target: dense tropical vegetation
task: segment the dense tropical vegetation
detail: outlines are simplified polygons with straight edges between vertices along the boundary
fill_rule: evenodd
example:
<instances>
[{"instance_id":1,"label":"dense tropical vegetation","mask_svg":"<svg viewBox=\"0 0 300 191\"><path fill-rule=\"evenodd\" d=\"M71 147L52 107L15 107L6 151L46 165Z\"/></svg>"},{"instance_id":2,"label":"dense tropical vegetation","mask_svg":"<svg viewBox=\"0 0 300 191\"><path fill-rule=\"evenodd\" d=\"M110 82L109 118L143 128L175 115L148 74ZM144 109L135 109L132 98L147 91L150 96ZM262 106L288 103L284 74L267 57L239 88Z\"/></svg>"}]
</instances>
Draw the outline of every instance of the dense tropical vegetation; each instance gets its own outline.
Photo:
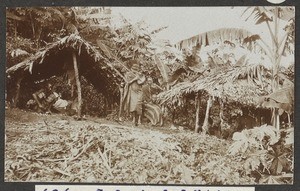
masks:
<instances>
[{"instance_id":1,"label":"dense tropical vegetation","mask_svg":"<svg viewBox=\"0 0 300 191\"><path fill-rule=\"evenodd\" d=\"M255 20L257 25L266 25L271 38L270 41L243 29L233 28L224 28L199 34L172 45L169 41L157 39L155 35L166 28L163 27L151 31L144 21L131 23L125 17L112 14L111 9L104 7L36 7L32 8L7 8L6 52L7 62L7 102L24 110L33 92L43 87L48 81L61 88L63 98L71 99L75 87L79 87L72 70L29 83L14 78L11 74L19 75L18 64L28 62L29 68L24 68L32 74L47 54L73 48L89 56L89 62L104 62L107 66L92 66L93 70L100 70L95 75L107 75L107 83L103 86L85 70L79 74L82 88L82 113L94 117L106 117L111 123L120 123L119 100L120 95L119 88L126 72L131 70L132 60L137 60L141 65L141 72L153 78L154 82L161 90L154 101L162 106L164 113L165 127L172 132L166 135L160 132L147 132L157 138L151 140L138 129L133 135L130 129L117 125L102 124L101 134L97 133L97 121L89 121L84 128L72 129L76 125L62 120L57 123L44 120L48 142L38 138L30 151L31 155L20 156L17 152L7 151L6 170L8 181L50 180L127 183L216 184L264 184L293 183L293 155L294 143L293 139L294 77L294 63L288 67L282 65L283 56L294 55L295 31L295 11L293 7L246 7L242 18ZM16 119L14 112L7 111L7 119L8 148L21 146L18 150L27 150L36 124L18 139L12 138L19 134L18 128L27 129L20 123L13 127L11 122ZM63 127L62 135L55 135L50 131L58 127ZM58 142L61 148L54 146L49 150L45 145ZM25 114L37 120L36 114ZM80 161L81 166L71 162L76 160ZM143 143L142 138L148 139L148 143ZM138 151L129 149L135 145ZM102 163L94 163L101 157ZM120 177L120 173L129 175ZM112 83L110 78L117 78ZM51 62L62 62L60 59ZM27 119L19 119L29 123Z\"/></svg>"}]
</instances>

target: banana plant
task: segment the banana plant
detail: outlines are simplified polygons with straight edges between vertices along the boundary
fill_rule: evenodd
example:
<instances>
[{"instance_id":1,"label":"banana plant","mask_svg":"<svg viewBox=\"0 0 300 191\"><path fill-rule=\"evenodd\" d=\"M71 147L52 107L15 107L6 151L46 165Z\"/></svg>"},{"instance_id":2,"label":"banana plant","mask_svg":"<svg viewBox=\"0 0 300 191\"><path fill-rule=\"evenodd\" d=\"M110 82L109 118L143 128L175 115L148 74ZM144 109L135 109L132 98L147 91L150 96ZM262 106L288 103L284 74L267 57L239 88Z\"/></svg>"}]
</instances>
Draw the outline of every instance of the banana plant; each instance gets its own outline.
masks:
<instances>
[{"instance_id":1,"label":"banana plant","mask_svg":"<svg viewBox=\"0 0 300 191\"><path fill-rule=\"evenodd\" d=\"M244 14L250 11L246 20L252 17L256 21L256 25L264 24L267 26L271 39L271 44L267 44L264 40L262 44L266 53L272 64L272 77L273 81L272 86L272 91L275 92L280 89L279 84L280 67L283 56L294 53L295 25L295 12L294 7L250 7L245 10L243 14ZM278 129L280 128L279 113L277 108L273 108L273 125ZM280 32L284 33L280 37ZM281 25L285 26L283 29Z\"/></svg>"}]
</instances>

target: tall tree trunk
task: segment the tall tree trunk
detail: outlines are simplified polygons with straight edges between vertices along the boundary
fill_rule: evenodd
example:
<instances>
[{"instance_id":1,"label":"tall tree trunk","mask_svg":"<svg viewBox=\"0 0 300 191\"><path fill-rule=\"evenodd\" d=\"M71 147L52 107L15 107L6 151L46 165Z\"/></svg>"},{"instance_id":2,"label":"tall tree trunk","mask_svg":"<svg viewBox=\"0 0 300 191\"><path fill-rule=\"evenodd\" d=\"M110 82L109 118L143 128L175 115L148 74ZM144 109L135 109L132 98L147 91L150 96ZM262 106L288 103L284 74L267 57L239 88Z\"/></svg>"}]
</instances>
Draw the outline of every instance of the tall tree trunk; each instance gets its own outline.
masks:
<instances>
[{"instance_id":1,"label":"tall tree trunk","mask_svg":"<svg viewBox=\"0 0 300 191\"><path fill-rule=\"evenodd\" d=\"M18 22L16 21L14 21L14 37L17 38L17 32Z\"/></svg>"},{"instance_id":2,"label":"tall tree trunk","mask_svg":"<svg viewBox=\"0 0 300 191\"><path fill-rule=\"evenodd\" d=\"M200 115L199 117L200 114L201 96L199 92L196 94L195 100L196 112L195 128L195 132L198 133L200 128L200 117L199 119Z\"/></svg>"},{"instance_id":3,"label":"tall tree trunk","mask_svg":"<svg viewBox=\"0 0 300 191\"><path fill-rule=\"evenodd\" d=\"M71 87L71 96L73 99L74 95L74 84L72 84Z\"/></svg>"},{"instance_id":4,"label":"tall tree trunk","mask_svg":"<svg viewBox=\"0 0 300 191\"><path fill-rule=\"evenodd\" d=\"M280 120L279 116L280 117L279 115L278 108L273 108L272 111L272 115L271 122L274 127L278 130L280 130Z\"/></svg>"},{"instance_id":5,"label":"tall tree trunk","mask_svg":"<svg viewBox=\"0 0 300 191\"><path fill-rule=\"evenodd\" d=\"M209 121L208 123L209 116L209 112L212 105L212 96L209 96L209 98L207 102L207 104L205 116L204 122L202 128L204 134L206 134L208 132L209 128Z\"/></svg>"},{"instance_id":6,"label":"tall tree trunk","mask_svg":"<svg viewBox=\"0 0 300 191\"><path fill-rule=\"evenodd\" d=\"M74 69L76 84L77 88L78 104L78 109L77 114L80 119L81 117L81 112L82 102L81 85L79 76L78 65L76 54L74 51L72 55L73 57L73 61Z\"/></svg>"},{"instance_id":7,"label":"tall tree trunk","mask_svg":"<svg viewBox=\"0 0 300 191\"><path fill-rule=\"evenodd\" d=\"M272 86L273 92L277 90L278 90L279 82L279 76L278 78L279 70L280 61L279 50L279 46L278 48L279 42L278 36L279 18L278 20L279 8L277 7L275 7L274 32L273 49L274 59L273 74L272 79L273 77L273 88ZM277 130L280 130L280 121L278 108L274 108L272 115L274 116L273 125Z\"/></svg>"},{"instance_id":8,"label":"tall tree trunk","mask_svg":"<svg viewBox=\"0 0 300 191\"><path fill-rule=\"evenodd\" d=\"M277 59L275 57L275 64L273 72L273 92L277 90L278 90L278 84L279 86L278 78L279 80L278 75L279 72L278 69L279 64ZM274 121L273 119L273 123L272 125L278 130L280 130L280 118L278 108L274 108L272 113L273 117Z\"/></svg>"},{"instance_id":9,"label":"tall tree trunk","mask_svg":"<svg viewBox=\"0 0 300 191\"><path fill-rule=\"evenodd\" d=\"M36 35L34 23L33 18L31 13L29 13L30 17L31 22L30 20L32 31L33 39L35 39Z\"/></svg>"},{"instance_id":10,"label":"tall tree trunk","mask_svg":"<svg viewBox=\"0 0 300 191\"><path fill-rule=\"evenodd\" d=\"M35 38L35 39L37 43L37 48L39 48L41 44L40 39L41 41L41 36L43 28L42 26L38 27L37 28Z\"/></svg>"}]
</instances>

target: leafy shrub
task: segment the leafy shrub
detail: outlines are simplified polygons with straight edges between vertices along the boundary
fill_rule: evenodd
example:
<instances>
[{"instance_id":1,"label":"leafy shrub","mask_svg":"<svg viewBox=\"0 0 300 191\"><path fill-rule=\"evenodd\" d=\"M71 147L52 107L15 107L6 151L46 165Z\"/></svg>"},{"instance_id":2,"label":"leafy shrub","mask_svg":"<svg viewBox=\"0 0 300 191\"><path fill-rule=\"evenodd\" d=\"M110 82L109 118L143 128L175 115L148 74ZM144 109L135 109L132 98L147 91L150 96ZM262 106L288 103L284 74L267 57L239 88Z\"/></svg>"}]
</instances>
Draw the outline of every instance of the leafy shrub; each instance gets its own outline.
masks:
<instances>
[{"instance_id":1,"label":"leafy shrub","mask_svg":"<svg viewBox=\"0 0 300 191\"><path fill-rule=\"evenodd\" d=\"M237 132L233 134L233 141L234 141L228 150L228 153L233 156L240 157L240 161L243 165L242 173L251 177L255 177L256 182L263 184L264 183L274 184L287 183L292 183L293 174L291 174L293 171L293 128L279 131L272 126L264 125L263 126L252 128L254 129L246 129L241 132Z\"/></svg>"}]
</instances>

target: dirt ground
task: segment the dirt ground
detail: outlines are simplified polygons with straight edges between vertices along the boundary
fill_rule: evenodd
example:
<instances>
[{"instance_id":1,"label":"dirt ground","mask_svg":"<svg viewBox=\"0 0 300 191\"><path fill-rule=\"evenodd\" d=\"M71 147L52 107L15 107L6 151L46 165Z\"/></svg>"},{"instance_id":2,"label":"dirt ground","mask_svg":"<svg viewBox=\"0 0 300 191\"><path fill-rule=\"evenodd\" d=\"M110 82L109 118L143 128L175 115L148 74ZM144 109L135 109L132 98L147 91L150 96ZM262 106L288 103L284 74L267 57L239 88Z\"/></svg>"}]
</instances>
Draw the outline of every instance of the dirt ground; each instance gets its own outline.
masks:
<instances>
[{"instance_id":1,"label":"dirt ground","mask_svg":"<svg viewBox=\"0 0 300 191\"><path fill-rule=\"evenodd\" d=\"M47 182L51 181L62 182L87 182L112 183L182 184L246 184L253 183L249 177L240 177L239 172L239 163L228 156L226 152L230 144L229 141L206 135L197 134L183 128L167 127L155 127L144 125L137 127L132 126L130 122L119 123L115 121L90 117L85 120L78 121L71 117L58 114L47 115L16 109L6 110L5 129L6 136L5 161L5 181L22 181Z\"/></svg>"}]
</instances>

